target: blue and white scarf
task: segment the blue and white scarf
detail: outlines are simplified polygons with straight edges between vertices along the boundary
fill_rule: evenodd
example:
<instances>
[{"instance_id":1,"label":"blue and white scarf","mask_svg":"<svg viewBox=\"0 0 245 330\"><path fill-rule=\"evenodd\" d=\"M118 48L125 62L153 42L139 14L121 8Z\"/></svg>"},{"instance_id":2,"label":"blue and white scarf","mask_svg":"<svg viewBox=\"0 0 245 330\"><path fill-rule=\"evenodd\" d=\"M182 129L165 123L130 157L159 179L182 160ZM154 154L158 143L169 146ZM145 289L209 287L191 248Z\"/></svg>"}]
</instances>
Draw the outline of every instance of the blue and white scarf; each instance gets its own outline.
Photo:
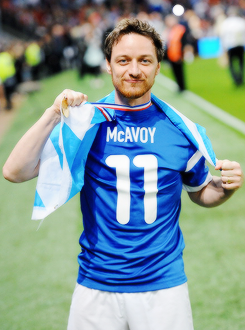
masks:
<instances>
[{"instance_id":1,"label":"blue and white scarf","mask_svg":"<svg viewBox=\"0 0 245 330\"><path fill-rule=\"evenodd\" d=\"M41 155L39 173L32 216L33 220L43 219L72 198L82 189L84 182L84 174L86 159L95 137L100 123L104 121L110 121L115 120L115 109L125 109L125 106L115 105L115 93L114 91L98 103L92 103L86 102L78 106L69 109L70 114L68 118L64 117L61 113L61 123L54 128L45 146ZM172 107L152 94L151 101L161 109L171 121L201 153L211 165L215 166L216 162L216 158L209 139L206 135L204 128L194 123L182 114ZM130 111L137 110L137 107L128 107ZM149 107L150 103L146 103L145 108Z\"/></svg>"}]
</instances>

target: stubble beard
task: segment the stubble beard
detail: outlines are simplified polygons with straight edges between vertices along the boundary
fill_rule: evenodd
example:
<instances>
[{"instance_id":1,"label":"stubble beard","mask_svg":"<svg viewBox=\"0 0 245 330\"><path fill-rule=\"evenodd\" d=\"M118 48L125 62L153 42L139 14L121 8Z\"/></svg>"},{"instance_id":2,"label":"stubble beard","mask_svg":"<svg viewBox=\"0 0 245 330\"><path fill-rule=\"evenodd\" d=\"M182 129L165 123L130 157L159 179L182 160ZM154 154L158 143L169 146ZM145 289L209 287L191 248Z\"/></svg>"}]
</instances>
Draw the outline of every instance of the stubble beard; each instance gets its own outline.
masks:
<instances>
[{"instance_id":1,"label":"stubble beard","mask_svg":"<svg viewBox=\"0 0 245 330\"><path fill-rule=\"evenodd\" d=\"M115 88L117 92L125 98L128 99L132 100L137 99L143 96L150 90L154 83L154 80L151 85L145 81L142 83L141 84L140 82L141 86L137 86L139 83L134 83L128 84L121 80L119 84L112 76L112 81Z\"/></svg>"}]
</instances>

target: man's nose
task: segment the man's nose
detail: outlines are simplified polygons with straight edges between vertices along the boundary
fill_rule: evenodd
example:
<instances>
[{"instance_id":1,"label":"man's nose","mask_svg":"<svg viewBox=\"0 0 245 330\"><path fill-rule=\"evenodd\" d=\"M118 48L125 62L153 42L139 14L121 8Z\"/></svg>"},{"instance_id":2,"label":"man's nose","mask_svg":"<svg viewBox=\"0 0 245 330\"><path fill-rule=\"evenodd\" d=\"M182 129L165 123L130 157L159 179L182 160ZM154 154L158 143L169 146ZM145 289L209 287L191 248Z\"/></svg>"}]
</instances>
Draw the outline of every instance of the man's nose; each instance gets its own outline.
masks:
<instances>
[{"instance_id":1,"label":"man's nose","mask_svg":"<svg viewBox=\"0 0 245 330\"><path fill-rule=\"evenodd\" d=\"M131 61L131 62L129 66L129 69L128 70L130 75L135 76L139 76L141 73L140 66L139 68L139 63L135 60Z\"/></svg>"}]
</instances>

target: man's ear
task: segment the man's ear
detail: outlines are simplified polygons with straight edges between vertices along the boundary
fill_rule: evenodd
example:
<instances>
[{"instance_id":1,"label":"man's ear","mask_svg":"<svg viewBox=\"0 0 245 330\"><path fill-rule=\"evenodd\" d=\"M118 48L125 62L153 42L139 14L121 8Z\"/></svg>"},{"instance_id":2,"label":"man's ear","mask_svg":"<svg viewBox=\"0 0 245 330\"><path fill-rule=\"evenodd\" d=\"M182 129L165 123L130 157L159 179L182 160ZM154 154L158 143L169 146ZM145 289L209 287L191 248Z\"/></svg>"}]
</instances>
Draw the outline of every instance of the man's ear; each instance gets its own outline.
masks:
<instances>
[{"instance_id":1,"label":"man's ear","mask_svg":"<svg viewBox=\"0 0 245 330\"><path fill-rule=\"evenodd\" d=\"M158 66L156 71L156 75L158 75L160 71L161 65L159 61Z\"/></svg>"},{"instance_id":2,"label":"man's ear","mask_svg":"<svg viewBox=\"0 0 245 330\"><path fill-rule=\"evenodd\" d=\"M111 74L111 66L108 60L106 58L106 68L108 73Z\"/></svg>"}]
</instances>

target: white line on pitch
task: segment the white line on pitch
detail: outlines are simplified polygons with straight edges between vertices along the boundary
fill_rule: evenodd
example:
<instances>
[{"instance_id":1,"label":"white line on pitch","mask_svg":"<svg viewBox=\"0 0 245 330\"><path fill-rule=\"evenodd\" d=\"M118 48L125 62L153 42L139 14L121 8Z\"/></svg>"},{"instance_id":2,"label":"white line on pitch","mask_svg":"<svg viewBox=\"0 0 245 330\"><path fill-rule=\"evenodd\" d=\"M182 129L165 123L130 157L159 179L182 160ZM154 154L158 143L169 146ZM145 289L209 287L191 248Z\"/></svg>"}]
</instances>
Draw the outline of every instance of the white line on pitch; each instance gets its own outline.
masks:
<instances>
[{"instance_id":1,"label":"white line on pitch","mask_svg":"<svg viewBox=\"0 0 245 330\"><path fill-rule=\"evenodd\" d=\"M220 121L242 133L245 134L245 123L241 120L235 117L218 107L209 102L197 95L190 91L184 91L182 94L183 98L184 98L199 108L212 116L216 118ZM163 86L173 92L177 92L178 88L176 83L172 80L166 77L162 74L160 74L156 77L156 81Z\"/></svg>"}]
</instances>

